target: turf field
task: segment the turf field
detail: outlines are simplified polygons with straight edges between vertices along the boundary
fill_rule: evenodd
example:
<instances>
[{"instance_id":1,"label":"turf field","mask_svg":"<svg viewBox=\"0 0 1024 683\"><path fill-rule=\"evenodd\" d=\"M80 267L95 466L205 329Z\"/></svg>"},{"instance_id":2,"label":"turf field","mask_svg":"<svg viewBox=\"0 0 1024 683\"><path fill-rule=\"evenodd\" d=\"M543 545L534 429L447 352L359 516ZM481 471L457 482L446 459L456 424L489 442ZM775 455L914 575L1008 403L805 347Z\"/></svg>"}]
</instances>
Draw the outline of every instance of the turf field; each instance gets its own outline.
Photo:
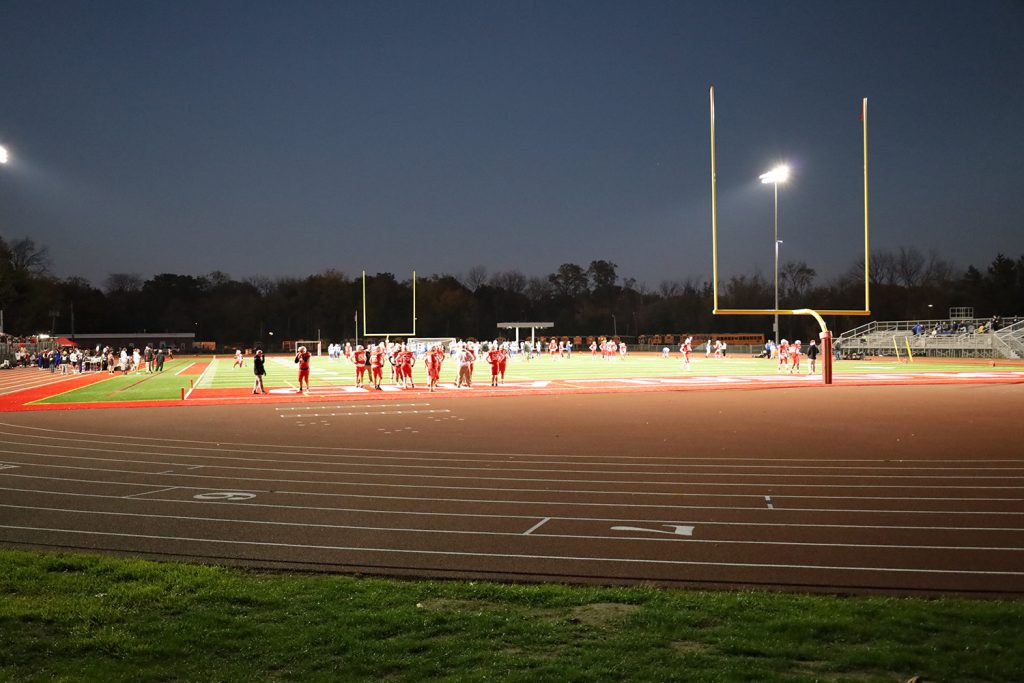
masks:
<instances>
[{"instance_id":1,"label":"turf field","mask_svg":"<svg viewBox=\"0 0 1024 683\"><path fill-rule=\"evenodd\" d=\"M511 358L502 388L507 391L555 390L624 389L658 385L682 387L691 383L702 386L753 381L820 383L820 376L807 376L808 362L804 360L800 374L779 373L774 360L739 357L717 359L694 355L690 369L685 369L678 353L664 359L660 354L633 353L624 358L605 360L578 353L569 360L542 355L529 360L522 356ZM244 367L234 367L233 356L176 359L167 363L163 373L100 374L81 377L84 385L58 389L31 402L37 405L169 401L185 399L209 400L251 397L253 379L251 359L246 359ZM839 361L833 368L838 382L847 377L853 380L935 380L945 374L973 377L1018 377L1024 368L1010 365L981 365L965 362L919 362L908 364L889 361ZM311 394L355 393L355 367L345 360L332 360L324 356L312 359ZM268 356L266 366L265 388L273 395L295 394L297 373L291 356ZM455 390L456 364L449 358L442 367L440 391L446 392ZM474 389L490 390L490 369L482 360L475 366ZM423 363L417 362L413 371L416 392L425 391L427 382ZM391 376L391 366L384 367L384 391L398 391ZM360 395L372 389L367 381Z\"/></svg>"}]
</instances>

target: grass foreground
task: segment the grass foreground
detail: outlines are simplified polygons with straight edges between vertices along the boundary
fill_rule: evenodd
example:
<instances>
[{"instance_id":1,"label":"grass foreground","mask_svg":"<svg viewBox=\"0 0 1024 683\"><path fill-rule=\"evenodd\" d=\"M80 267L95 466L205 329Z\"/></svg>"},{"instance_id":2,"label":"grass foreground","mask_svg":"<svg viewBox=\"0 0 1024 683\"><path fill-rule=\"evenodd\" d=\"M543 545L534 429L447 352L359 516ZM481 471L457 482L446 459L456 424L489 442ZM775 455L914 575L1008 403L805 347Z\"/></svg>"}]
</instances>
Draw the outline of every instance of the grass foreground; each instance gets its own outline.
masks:
<instances>
[{"instance_id":1,"label":"grass foreground","mask_svg":"<svg viewBox=\"0 0 1024 683\"><path fill-rule=\"evenodd\" d=\"M0 681L383 681L905 681L919 675L921 681L1019 681L1024 667L1024 603L1018 601L824 596L761 592L707 592L641 587L618 588L396 580L345 576L263 573L239 569L91 556L1 550L0 555Z\"/></svg>"}]
</instances>

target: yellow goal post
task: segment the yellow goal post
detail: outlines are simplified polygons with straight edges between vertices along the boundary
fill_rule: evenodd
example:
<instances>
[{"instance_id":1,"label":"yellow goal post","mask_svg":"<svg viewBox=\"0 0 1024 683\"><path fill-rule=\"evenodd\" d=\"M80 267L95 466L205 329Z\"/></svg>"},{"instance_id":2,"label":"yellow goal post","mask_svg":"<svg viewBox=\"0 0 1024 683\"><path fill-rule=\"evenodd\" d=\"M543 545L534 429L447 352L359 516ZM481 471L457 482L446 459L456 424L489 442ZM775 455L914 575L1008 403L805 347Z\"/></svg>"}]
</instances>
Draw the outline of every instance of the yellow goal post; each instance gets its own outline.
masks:
<instances>
[{"instance_id":1,"label":"yellow goal post","mask_svg":"<svg viewBox=\"0 0 1024 683\"><path fill-rule=\"evenodd\" d=\"M868 162L868 122L867 97L863 98L861 112L863 143L863 198L864 222L864 309L835 309L813 310L805 308L795 309L750 309L740 308L732 309L720 308L719 302L718 248L717 231L718 222L717 213L717 183L714 85L709 87L710 113L712 223L713 279L713 315L809 315L815 318L821 328L823 341L826 346L823 350L824 362L823 374L826 384L831 384L832 357L831 350L831 335L821 315L870 316L869 243Z\"/></svg>"}]
</instances>

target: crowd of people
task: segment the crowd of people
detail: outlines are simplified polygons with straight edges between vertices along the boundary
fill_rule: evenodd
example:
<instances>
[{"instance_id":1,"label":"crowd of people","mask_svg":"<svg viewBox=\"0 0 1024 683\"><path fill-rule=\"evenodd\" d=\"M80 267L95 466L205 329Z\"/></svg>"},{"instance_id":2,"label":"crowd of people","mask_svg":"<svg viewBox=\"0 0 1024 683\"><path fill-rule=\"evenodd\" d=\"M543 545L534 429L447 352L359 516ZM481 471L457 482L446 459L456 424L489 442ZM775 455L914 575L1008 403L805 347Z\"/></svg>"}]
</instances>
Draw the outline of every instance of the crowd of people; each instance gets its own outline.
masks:
<instances>
[{"instance_id":1,"label":"crowd of people","mask_svg":"<svg viewBox=\"0 0 1024 683\"><path fill-rule=\"evenodd\" d=\"M933 337L947 335L982 334L999 331L1004 325L1004 320L999 316L994 315L991 319L981 323L966 321L938 321L928 331L920 321L910 329L915 336L929 336ZM1010 324L1015 324L1019 321L1015 318Z\"/></svg>"},{"instance_id":2,"label":"crowd of people","mask_svg":"<svg viewBox=\"0 0 1024 683\"><path fill-rule=\"evenodd\" d=\"M171 350L163 347L155 348L148 344L144 349L123 347L118 351L109 346L98 346L91 351L74 347L59 347L31 352L24 348L16 349L14 356L14 367L36 367L41 370L47 370L54 374L79 374L92 371L127 374L144 371L148 373L163 372L165 360L172 355Z\"/></svg>"}]
</instances>

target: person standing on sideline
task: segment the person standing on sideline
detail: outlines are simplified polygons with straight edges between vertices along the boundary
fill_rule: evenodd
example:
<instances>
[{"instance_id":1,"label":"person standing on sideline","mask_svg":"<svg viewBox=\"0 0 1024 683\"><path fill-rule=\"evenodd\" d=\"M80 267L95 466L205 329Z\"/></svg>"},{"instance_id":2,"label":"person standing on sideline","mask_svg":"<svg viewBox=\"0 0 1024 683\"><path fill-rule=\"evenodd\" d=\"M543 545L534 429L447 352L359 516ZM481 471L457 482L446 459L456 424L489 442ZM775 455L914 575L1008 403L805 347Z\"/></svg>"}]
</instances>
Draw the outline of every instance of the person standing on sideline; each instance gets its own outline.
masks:
<instances>
[{"instance_id":1,"label":"person standing on sideline","mask_svg":"<svg viewBox=\"0 0 1024 683\"><path fill-rule=\"evenodd\" d=\"M381 387L382 377L382 371L386 353L384 343L381 342L371 348L370 357L371 379L375 390L382 391Z\"/></svg>"},{"instance_id":2,"label":"person standing on sideline","mask_svg":"<svg viewBox=\"0 0 1024 683\"><path fill-rule=\"evenodd\" d=\"M439 344L427 351L424 357L424 363L428 377L428 387L430 392L434 392L437 388L442 364L445 358L443 347Z\"/></svg>"},{"instance_id":3,"label":"person standing on sideline","mask_svg":"<svg viewBox=\"0 0 1024 683\"><path fill-rule=\"evenodd\" d=\"M499 349L500 357L498 367L500 375L500 383L504 385L504 378L510 354L507 346L503 346Z\"/></svg>"},{"instance_id":4,"label":"person standing on sideline","mask_svg":"<svg viewBox=\"0 0 1024 683\"><path fill-rule=\"evenodd\" d=\"M300 346L296 353L294 362L299 365L298 376L298 386L297 393L303 393L303 384L305 384L305 391L309 393L310 359L311 355L307 350L305 346Z\"/></svg>"},{"instance_id":5,"label":"person standing on sideline","mask_svg":"<svg viewBox=\"0 0 1024 683\"><path fill-rule=\"evenodd\" d=\"M456 359L458 366L458 376L456 388L460 388L463 386L470 389L472 388L472 376L473 364L475 360L475 355L468 345L464 345L456 354Z\"/></svg>"},{"instance_id":6,"label":"person standing on sideline","mask_svg":"<svg viewBox=\"0 0 1024 683\"><path fill-rule=\"evenodd\" d=\"M810 340L806 353L809 363L809 369L808 374L814 374L816 370L816 361L819 351L814 340Z\"/></svg>"},{"instance_id":7,"label":"person standing on sideline","mask_svg":"<svg viewBox=\"0 0 1024 683\"><path fill-rule=\"evenodd\" d=\"M486 355L486 359L490 366L491 372L491 386L498 386L499 368L499 364L501 360L501 352L492 344L490 344Z\"/></svg>"},{"instance_id":8,"label":"person standing on sideline","mask_svg":"<svg viewBox=\"0 0 1024 683\"><path fill-rule=\"evenodd\" d=\"M267 393L264 387L264 383L263 378L266 373L265 365L265 361L262 349L257 349L254 354L253 361L255 380L252 394Z\"/></svg>"},{"instance_id":9,"label":"person standing on sideline","mask_svg":"<svg viewBox=\"0 0 1024 683\"><path fill-rule=\"evenodd\" d=\"M366 352L362 345L357 345L355 350L353 353L353 362L355 365L355 387L362 387L364 380L364 376L366 368Z\"/></svg>"}]
</instances>

